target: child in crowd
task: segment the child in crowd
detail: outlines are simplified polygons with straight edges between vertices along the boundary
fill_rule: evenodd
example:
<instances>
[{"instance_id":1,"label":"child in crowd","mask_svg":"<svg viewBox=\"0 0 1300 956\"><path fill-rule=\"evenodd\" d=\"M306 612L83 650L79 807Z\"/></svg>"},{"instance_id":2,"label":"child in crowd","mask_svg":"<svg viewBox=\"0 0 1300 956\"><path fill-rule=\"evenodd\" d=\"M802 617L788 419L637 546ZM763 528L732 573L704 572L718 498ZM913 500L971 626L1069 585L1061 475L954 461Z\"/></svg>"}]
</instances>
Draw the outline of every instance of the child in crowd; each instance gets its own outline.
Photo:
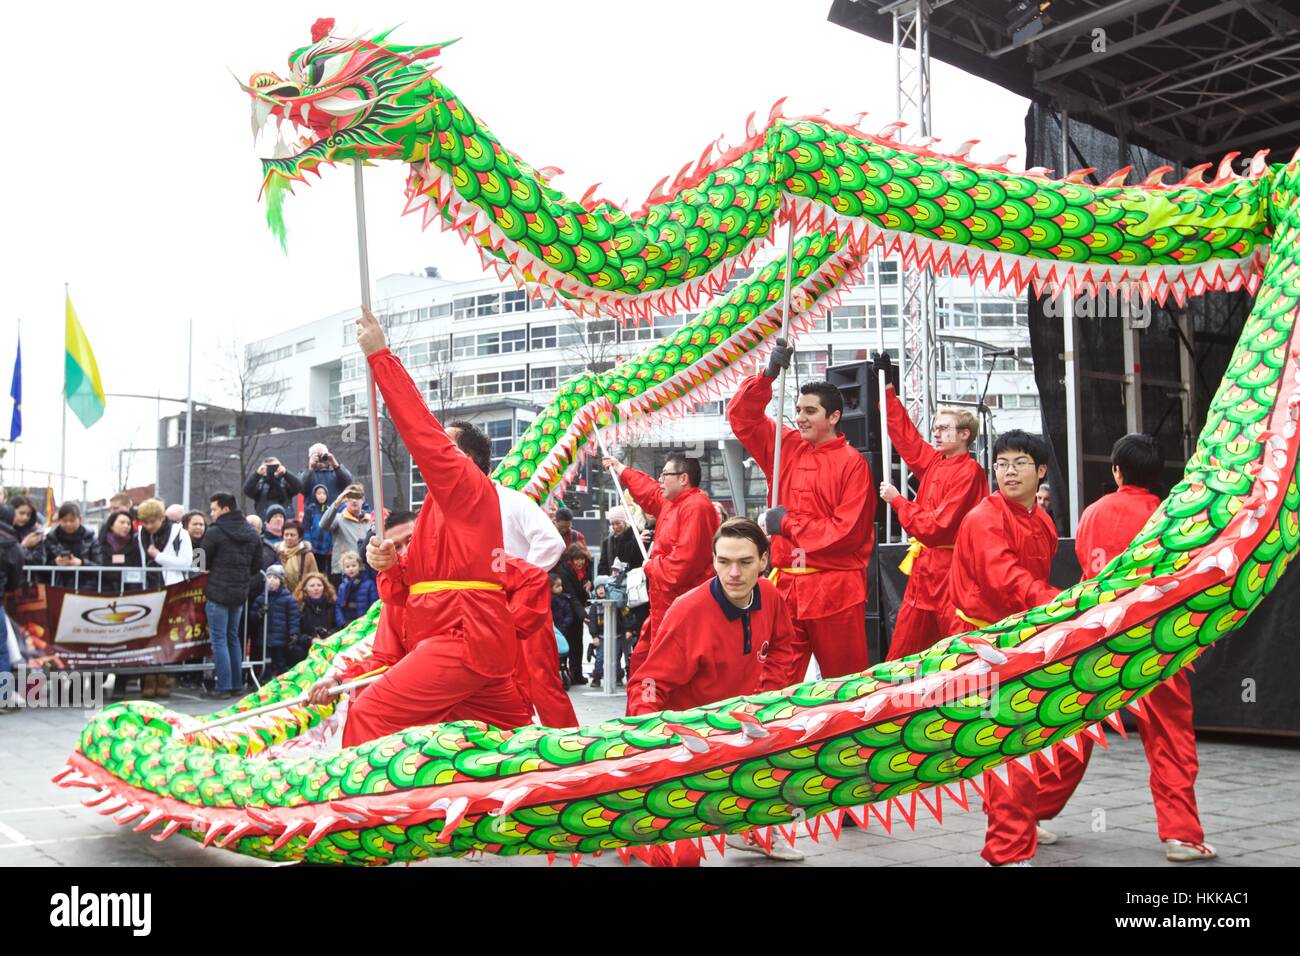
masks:
<instances>
[{"instance_id":1,"label":"child in crowd","mask_svg":"<svg viewBox=\"0 0 1300 956\"><path fill-rule=\"evenodd\" d=\"M300 633L305 640L312 642L331 635L336 631L335 617L336 613L336 592L325 575L317 571L306 573L293 594L300 607Z\"/></svg>"},{"instance_id":2,"label":"child in crowd","mask_svg":"<svg viewBox=\"0 0 1300 956\"><path fill-rule=\"evenodd\" d=\"M551 602L553 625L559 632L567 637L573 625L575 612L573 602L565 591L563 581L558 574L552 573L550 577L551 587Z\"/></svg>"},{"instance_id":3,"label":"child in crowd","mask_svg":"<svg viewBox=\"0 0 1300 956\"><path fill-rule=\"evenodd\" d=\"M274 678L305 658L305 643L300 638L300 609L292 595L284 585L285 569L277 563L265 569L266 589L254 602L254 617L265 615L266 641L268 664L264 679Z\"/></svg>"},{"instance_id":4,"label":"child in crowd","mask_svg":"<svg viewBox=\"0 0 1300 956\"><path fill-rule=\"evenodd\" d=\"M312 490L303 514L304 540L311 546L312 554L323 559L317 565L322 565L331 555L333 543L333 535L320 527L320 519L329 507L330 501L327 488L322 484L317 484Z\"/></svg>"},{"instance_id":5,"label":"child in crowd","mask_svg":"<svg viewBox=\"0 0 1300 956\"><path fill-rule=\"evenodd\" d=\"M348 551L341 556L342 577L338 591L335 610L335 626L341 628L367 612L378 598L375 579L368 570L363 572L363 565L359 554L354 551Z\"/></svg>"}]
</instances>

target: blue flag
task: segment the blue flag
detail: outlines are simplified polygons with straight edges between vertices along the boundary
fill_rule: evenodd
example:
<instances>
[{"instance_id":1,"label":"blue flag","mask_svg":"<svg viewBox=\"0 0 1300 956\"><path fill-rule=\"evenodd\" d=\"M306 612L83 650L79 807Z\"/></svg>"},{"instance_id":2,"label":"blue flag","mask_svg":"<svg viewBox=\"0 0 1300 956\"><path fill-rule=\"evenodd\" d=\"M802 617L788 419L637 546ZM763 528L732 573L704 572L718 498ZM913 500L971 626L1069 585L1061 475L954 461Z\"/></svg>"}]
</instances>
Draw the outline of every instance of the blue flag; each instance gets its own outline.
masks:
<instances>
[{"instance_id":1,"label":"blue flag","mask_svg":"<svg viewBox=\"0 0 1300 956\"><path fill-rule=\"evenodd\" d=\"M21 343L19 339L13 374L11 388L11 393L14 403L9 440L14 442L20 436L22 429L21 403L22 397L21 356Z\"/></svg>"}]
</instances>

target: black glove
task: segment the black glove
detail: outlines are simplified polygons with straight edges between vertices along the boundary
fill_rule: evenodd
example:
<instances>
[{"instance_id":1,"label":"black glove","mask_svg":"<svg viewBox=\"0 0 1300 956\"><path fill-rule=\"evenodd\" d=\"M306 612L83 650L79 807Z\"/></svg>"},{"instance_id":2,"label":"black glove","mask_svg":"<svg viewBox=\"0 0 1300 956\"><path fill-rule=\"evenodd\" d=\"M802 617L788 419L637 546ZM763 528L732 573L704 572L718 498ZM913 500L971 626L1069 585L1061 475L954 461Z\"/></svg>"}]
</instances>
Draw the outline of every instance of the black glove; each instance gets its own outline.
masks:
<instances>
[{"instance_id":1,"label":"black glove","mask_svg":"<svg viewBox=\"0 0 1300 956\"><path fill-rule=\"evenodd\" d=\"M871 367L873 374L884 372L886 379L886 384L892 384L894 377L894 368L891 357L888 352L877 352L873 354L873 359Z\"/></svg>"},{"instance_id":2,"label":"black glove","mask_svg":"<svg viewBox=\"0 0 1300 956\"><path fill-rule=\"evenodd\" d=\"M785 338L777 338L770 354L764 374L770 378L776 378L782 370L789 368L794 351Z\"/></svg>"},{"instance_id":3,"label":"black glove","mask_svg":"<svg viewBox=\"0 0 1300 956\"><path fill-rule=\"evenodd\" d=\"M770 536L776 536L781 534L781 526L787 512L784 506L778 505L762 513L762 523L766 532Z\"/></svg>"}]
</instances>

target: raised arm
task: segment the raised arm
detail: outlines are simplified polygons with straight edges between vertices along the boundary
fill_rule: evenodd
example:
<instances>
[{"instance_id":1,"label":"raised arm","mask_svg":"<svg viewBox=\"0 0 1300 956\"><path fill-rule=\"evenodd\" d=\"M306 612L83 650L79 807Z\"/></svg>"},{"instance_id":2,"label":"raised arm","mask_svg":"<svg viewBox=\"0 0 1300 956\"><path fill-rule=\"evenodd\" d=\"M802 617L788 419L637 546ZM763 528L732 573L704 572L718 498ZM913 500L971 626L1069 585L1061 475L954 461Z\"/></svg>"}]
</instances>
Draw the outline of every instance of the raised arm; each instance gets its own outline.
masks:
<instances>
[{"instance_id":1,"label":"raised arm","mask_svg":"<svg viewBox=\"0 0 1300 956\"><path fill-rule=\"evenodd\" d=\"M891 442L912 471L920 475L939 457L939 452L922 437L899 399L892 385L888 385L886 389L887 426Z\"/></svg>"},{"instance_id":2,"label":"raised arm","mask_svg":"<svg viewBox=\"0 0 1300 956\"><path fill-rule=\"evenodd\" d=\"M668 505L658 481L646 474L630 467L624 467L619 473L619 479L637 504L645 513L656 516Z\"/></svg>"},{"instance_id":3,"label":"raised arm","mask_svg":"<svg viewBox=\"0 0 1300 956\"><path fill-rule=\"evenodd\" d=\"M766 409L772 398L772 379L760 373L748 378L741 384L727 406L726 417L733 432L766 475L770 476L774 451L775 422L767 416Z\"/></svg>"}]
</instances>

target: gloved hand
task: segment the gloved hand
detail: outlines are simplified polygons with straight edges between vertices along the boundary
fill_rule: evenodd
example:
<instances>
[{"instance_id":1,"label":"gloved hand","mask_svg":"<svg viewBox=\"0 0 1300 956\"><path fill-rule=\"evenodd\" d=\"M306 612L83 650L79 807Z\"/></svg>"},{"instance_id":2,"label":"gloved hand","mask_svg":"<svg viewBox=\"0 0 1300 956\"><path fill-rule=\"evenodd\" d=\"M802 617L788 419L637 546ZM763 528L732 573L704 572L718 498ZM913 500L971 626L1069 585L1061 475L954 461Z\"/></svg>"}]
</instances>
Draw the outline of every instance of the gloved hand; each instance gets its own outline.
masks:
<instances>
[{"instance_id":1,"label":"gloved hand","mask_svg":"<svg viewBox=\"0 0 1300 956\"><path fill-rule=\"evenodd\" d=\"M871 370L874 375L884 371L887 385L893 383L894 368L892 360L888 352L874 352Z\"/></svg>"},{"instance_id":2,"label":"gloved hand","mask_svg":"<svg viewBox=\"0 0 1300 956\"><path fill-rule=\"evenodd\" d=\"M776 378L782 370L789 368L794 351L785 338L777 338L770 354L764 374L770 378Z\"/></svg>"},{"instance_id":3,"label":"gloved hand","mask_svg":"<svg viewBox=\"0 0 1300 956\"><path fill-rule=\"evenodd\" d=\"M783 506L778 505L762 513L759 522L769 536L776 536L782 534L781 525L788 510Z\"/></svg>"}]
</instances>

